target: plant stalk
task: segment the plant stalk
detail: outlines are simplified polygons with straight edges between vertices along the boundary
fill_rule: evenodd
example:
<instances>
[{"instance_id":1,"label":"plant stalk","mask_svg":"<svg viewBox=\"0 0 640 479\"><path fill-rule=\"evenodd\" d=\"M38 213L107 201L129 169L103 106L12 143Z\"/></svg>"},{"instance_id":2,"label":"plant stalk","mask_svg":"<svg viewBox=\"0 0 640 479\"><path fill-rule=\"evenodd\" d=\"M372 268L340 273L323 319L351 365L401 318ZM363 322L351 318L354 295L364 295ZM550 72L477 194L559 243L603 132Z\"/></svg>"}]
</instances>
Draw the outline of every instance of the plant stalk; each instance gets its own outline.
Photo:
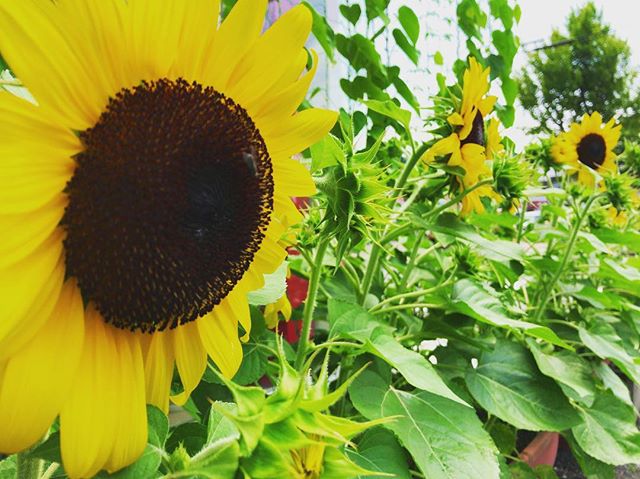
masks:
<instances>
[{"instance_id":1,"label":"plant stalk","mask_svg":"<svg viewBox=\"0 0 640 479\"><path fill-rule=\"evenodd\" d=\"M597 197L595 194L588 199L582 212L578 214L570 236L569 242L562 259L560 265L556 270L551 280L546 285L543 291L542 301L536 311L534 318L534 322L538 322L540 320L551 297L552 292L563 273L570 259L581 227L584 219L587 215L591 206Z\"/></svg>"},{"instance_id":2,"label":"plant stalk","mask_svg":"<svg viewBox=\"0 0 640 479\"><path fill-rule=\"evenodd\" d=\"M380 244L374 243L370 254L369 263L365 272L362 283L362 288L360 292L360 298L363 305L372 284L374 275L377 270L379 258L382 252L382 248ZM401 174L397 179L394 185L394 189L397 193L400 196L412 171L422 156L428 148L428 144L423 144L416 150L410 159L406 164ZM381 236L384 237L389 233L389 226L388 225Z\"/></svg>"},{"instance_id":3,"label":"plant stalk","mask_svg":"<svg viewBox=\"0 0 640 479\"><path fill-rule=\"evenodd\" d=\"M304 363L305 358L308 347L312 321L316 303L316 299L319 287L323 261L329 242L326 238L324 241L319 244L313 263L308 289L307 298L305 302L303 313L302 326L299 339L295 364L296 369L300 369Z\"/></svg>"}]
</instances>

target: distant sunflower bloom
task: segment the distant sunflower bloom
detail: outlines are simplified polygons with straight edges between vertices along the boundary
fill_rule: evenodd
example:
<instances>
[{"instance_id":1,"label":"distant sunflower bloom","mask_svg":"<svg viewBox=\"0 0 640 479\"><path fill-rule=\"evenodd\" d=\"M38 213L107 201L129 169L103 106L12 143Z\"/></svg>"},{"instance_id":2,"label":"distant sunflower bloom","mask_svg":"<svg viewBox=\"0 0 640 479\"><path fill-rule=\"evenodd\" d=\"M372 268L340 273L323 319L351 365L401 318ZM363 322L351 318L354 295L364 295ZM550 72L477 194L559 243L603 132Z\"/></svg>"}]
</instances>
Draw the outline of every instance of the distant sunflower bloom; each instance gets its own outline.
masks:
<instances>
[{"instance_id":1,"label":"distant sunflower bloom","mask_svg":"<svg viewBox=\"0 0 640 479\"><path fill-rule=\"evenodd\" d=\"M608 123L604 124L600 113L596 112L591 115L585 114L580 123L573 123L568 131L560 134L555 140L551 151L556 162L568 165L570 169L578 174L578 181L586 186L595 187L595 178L591 170L595 171L601 174L617 172L616 156L613 151L619 140L621 132L621 125L615 126L615 120L611 119Z\"/></svg>"},{"instance_id":2,"label":"distant sunflower bloom","mask_svg":"<svg viewBox=\"0 0 640 479\"><path fill-rule=\"evenodd\" d=\"M435 144L422 157L423 162L430 163L435 157L450 155L447 164L451 166L461 166L465 171L465 176L457 181L463 189L470 189L483 179L491 177L491 170L487 162L503 149L498 129L500 124L497 119L492 118L487 127L485 119L493 110L497 97L487 95L490 87L489 76L490 68L483 69L474 57L469 59L469 67L463 75L462 100L457 111L452 114L446 119L455 131ZM461 214L465 215L473 211L482 212L484 208L481 199L485 197L497 198L498 196L489 184L475 189L463 198Z\"/></svg>"},{"instance_id":3,"label":"distant sunflower bloom","mask_svg":"<svg viewBox=\"0 0 640 479\"><path fill-rule=\"evenodd\" d=\"M306 94L316 68L305 73L308 57L304 45L311 28L310 12L304 7L293 8L261 36L267 0L241 0L218 29L219 1L85 0L20 0L0 3L0 52L37 101L36 105L5 92L0 95L0 292L0 452L13 454L38 442L58 415L60 419L62 457L66 473L73 478L92 476L103 468L113 472L133 462L143 451L147 438L145 403L167 410L175 365L183 387L171 400L183 404L202 377L209 356L225 376L233 376L243 358L238 327L248 334L250 321L247 292L262 287L265 274L275 271L287 254L279 242L286 225L300 217L289 197L313 195L315 186L307 170L290 157L322 138L335 122L335 113L314 109L295 113Z\"/></svg>"}]
</instances>

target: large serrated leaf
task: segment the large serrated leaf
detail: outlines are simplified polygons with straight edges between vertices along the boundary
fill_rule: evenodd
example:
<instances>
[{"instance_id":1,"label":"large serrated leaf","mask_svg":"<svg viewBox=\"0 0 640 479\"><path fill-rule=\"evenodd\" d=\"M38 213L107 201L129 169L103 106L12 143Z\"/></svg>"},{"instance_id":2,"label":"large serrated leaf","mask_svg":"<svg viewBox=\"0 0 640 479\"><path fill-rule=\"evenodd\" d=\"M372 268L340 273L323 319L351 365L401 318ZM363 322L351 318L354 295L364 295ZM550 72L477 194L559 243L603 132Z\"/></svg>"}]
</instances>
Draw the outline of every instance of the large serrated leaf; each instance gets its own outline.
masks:
<instances>
[{"instance_id":1,"label":"large serrated leaf","mask_svg":"<svg viewBox=\"0 0 640 479\"><path fill-rule=\"evenodd\" d=\"M479 359L478 367L467 372L465 379L469 391L477 402L490 413L518 428L535 431L563 431L578 424L580 419L559 387L549 378L540 373L530 353L520 344L502 340L496 344L494 351L484 352Z\"/></svg>"}]
</instances>

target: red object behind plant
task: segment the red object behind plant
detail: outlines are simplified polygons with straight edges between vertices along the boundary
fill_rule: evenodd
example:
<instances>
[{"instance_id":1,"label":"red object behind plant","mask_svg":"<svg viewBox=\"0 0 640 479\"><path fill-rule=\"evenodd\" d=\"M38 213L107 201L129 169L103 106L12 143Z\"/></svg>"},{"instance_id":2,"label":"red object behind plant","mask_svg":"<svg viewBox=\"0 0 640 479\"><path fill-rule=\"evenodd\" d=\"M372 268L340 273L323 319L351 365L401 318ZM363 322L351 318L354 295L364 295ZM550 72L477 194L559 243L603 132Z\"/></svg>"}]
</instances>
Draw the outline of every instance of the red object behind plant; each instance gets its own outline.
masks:
<instances>
[{"instance_id":1,"label":"red object behind plant","mask_svg":"<svg viewBox=\"0 0 640 479\"><path fill-rule=\"evenodd\" d=\"M539 432L533 440L520 454L520 458L533 468L540 465L546 465L553 466L556 460L559 442L559 434L555 432Z\"/></svg>"},{"instance_id":2,"label":"red object behind plant","mask_svg":"<svg viewBox=\"0 0 640 479\"><path fill-rule=\"evenodd\" d=\"M293 309L300 307L307 297L309 281L294 274L291 274L289 278L287 278L287 296ZM281 321L278 328L281 333L287 342L292 343L296 343L299 339L302 326L302 320L291 320L287 322ZM313 334L313 325L312 330L311 334Z\"/></svg>"}]
</instances>

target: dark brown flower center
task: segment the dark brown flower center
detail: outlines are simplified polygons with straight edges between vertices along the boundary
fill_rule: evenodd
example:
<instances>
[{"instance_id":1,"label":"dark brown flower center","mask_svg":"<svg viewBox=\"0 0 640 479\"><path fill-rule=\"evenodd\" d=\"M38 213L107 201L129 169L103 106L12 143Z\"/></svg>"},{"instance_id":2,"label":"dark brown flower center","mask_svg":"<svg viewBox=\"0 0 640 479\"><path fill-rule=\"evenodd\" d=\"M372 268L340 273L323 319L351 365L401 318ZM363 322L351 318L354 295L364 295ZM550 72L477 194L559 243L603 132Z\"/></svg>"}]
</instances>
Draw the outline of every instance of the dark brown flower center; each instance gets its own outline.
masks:
<instances>
[{"instance_id":1,"label":"dark brown flower center","mask_svg":"<svg viewBox=\"0 0 640 479\"><path fill-rule=\"evenodd\" d=\"M106 321L120 328L150 332L186 323L210 311L225 298L249 267L263 240L273 206L272 164L262 137L245 110L223 94L195 83L162 79L123 90L111 100L95 126L79 134L85 148L77 157L77 168L66 189L69 200L62 222L67 233L65 244L67 274L77 278L85 301L93 301Z\"/></svg>"},{"instance_id":2,"label":"dark brown flower center","mask_svg":"<svg viewBox=\"0 0 640 479\"><path fill-rule=\"evenodd\" d=\"M479 110L475 116L473 121L471 130L469 134L465 139L461 141L461 146L469 143L479 145L485 147L485 135L484 120L482 115Z\"/></svg>"},{"instance_id":3,"label":"dark brown flower center","mask_svg":"<svg viewBox=\"0 0 640 479\"><path fill-rule=\"evenodd\" d=\"M601 135L595 133L591 133L582 138L577 147L578 158L580 162L596 171L604 162L606 157L606 143L604 139Z\"/></svg>"}]
</instances>

